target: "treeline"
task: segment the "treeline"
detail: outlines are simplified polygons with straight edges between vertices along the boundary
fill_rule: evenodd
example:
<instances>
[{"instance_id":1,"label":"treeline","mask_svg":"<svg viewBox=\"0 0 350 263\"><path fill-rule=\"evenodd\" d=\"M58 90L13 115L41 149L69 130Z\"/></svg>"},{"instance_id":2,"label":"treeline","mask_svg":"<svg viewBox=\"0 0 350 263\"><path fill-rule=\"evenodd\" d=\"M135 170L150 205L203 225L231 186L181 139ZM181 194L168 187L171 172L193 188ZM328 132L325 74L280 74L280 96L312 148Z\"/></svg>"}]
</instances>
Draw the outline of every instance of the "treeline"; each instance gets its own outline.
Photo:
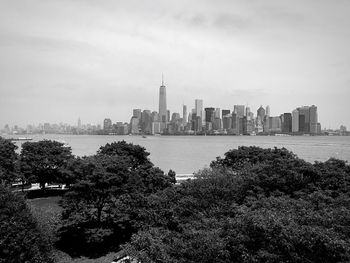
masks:
<instances>
[{"instance_id":1,"label":"treeline","mask_svg":"<svg viewBox=\"0 0 350 263\"><path fill-rule=\"evenodd\" d=\"M84 255L97 256L110 251L120 251L140 262L171 262L175 263L200 262L350 262L350 165L344 161L332 158L325 162L308 163L284 148L264 149L257 147L242 147L228 151L223 158L219 157L210 164L210 168L197 172L194 179L175 186L175 173L171 170L167 175L148 160L149 153L142 147L122 141L105 145L93 156L79 158L71 157L53 167L49 174L40 177L56 179L70 186L62 201L63 210L61 224L57 230L58 241L55 246L73 255ZM40 173L29 175L30 168L20 168L26 181ZM1 203L1 214L6 205ZM6 163L1 158L1 168ZM23 162L19 156L17 163ZM38 182L42 185L47 179ZM47 166L48 160L42 158ZM29 261L33 262L50 262L48 261ZM1 246L6 243L0 241Z\"/></svg>"}]
</instances>

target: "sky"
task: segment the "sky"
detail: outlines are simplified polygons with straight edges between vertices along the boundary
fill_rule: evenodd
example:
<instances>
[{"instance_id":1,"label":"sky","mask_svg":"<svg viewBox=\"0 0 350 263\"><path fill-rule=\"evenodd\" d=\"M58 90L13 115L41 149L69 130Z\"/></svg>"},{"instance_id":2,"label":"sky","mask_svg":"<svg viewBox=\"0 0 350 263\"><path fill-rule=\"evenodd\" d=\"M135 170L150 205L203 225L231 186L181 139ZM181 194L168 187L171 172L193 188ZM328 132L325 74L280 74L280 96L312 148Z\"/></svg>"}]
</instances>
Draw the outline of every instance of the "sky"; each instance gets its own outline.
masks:
<instances>
[{"instance_id":1,"label":"sky","mask_svg":"<svg viewBox=\"0 0 350 263\"><path fill-rule=\"evenodd\" d=\"M102 1L82 0L0 0L0 129L6 124L22 126L47 122L76 124L80 116L82 123L102 124L104 118L111 118L113 122L129 122L134 108L148 109L158 111L159 89L162 73L166 82L168 110L182 113L182 104L186 104L189 110L193 109L195 99L202 99L205 107L215 107L232 110L235 104L248 105L255 114L260 105L270 105L272 117L304 105L317 105L319 121L323 128L338 128L342 124L350 127L350 0L180 0L173 1L167 0L106 0Z\"/></svg>"}]
</instances>

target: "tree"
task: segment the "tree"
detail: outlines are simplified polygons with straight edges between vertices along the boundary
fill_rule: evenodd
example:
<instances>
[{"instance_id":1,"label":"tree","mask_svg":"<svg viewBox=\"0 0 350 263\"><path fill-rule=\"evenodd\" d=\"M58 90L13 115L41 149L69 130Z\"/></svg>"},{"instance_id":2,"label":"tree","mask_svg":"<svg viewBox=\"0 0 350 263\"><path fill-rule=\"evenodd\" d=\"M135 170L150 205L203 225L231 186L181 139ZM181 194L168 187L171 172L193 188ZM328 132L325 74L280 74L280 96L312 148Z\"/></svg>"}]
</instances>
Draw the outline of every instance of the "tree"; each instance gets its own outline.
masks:
<instances>
[{"instance_id":1,"label":"tree","mask_svg":"<svg viewBox=\"0 0 350 263\"><path fill-rule=\"evenodd\" d=\"M132 233L136 232L139 226L138 222L139 218L138 211L146 201L146 197L158 191L174 185L174 177L167 175L148 160L140 156L149 156L143 148L122 142L110 144L99 149L108 149L108 151L100 151L94 156L75 159L74 167L68 168L74 175L75 181L71 186L69 192L64 196L62 204L63 208L62 218L63 222L59 232L60 238L59 246L71 254L81 254L96 255L116 249L122 243L129 239Z\"/></svg>"},{"instance_id":2,"label":"tree","mask_svg":"<svg viewBox=\"0 0 350 263\"><path fill-rule=\"evenodd\" d=\"M114 142L110 144L108 142L105 146L101 146L97 154L100 155L121 156L123 156L131 159L129 164L132 164L132 167L136 167L142 165L153 164L149 161L148 157L150 153L146 152L145 148L138 145L135 145L131 143L128 143L123 140L122 141Z\"/></svg>"},{"instance_id":3,"label":"tree","mask_svg":"<svg viewBox=\"0 0 350 263\"><path fill-rule=\"evenodd\" d=\"M285 149L263 149L256 147L240 147L239 149L229 151L224 159L218 158L212 164L212 168L199 171L195 180L187 181L174 188L169 188L155 193L147 197L144 208L138 211L143 220L143 227L133 235L130 242L124 246L125 252L143 262L239 262L350 262L350 196L349 192L350 170L346 162L334 158L322 163L309 164Z\"/></svg>"},{"instance_id":4,"label":"tree","mask_svg":"<svg viewBox=\"0 0 350 263\"><path fill-rule=\"evenodd\" d=\"M17 155L15 151L18 147L10 141L1 137L0 138L0 182L1 184L5 184L7 185L15 181L16 177L15 168L15 164L17 160Z\"/></svg>"},{"instance_id":5,"label":"tree","mask_svg":"<svg viewBox=\"0 0 350 263\"><path fill-rule=\"evenodd\" d=\"M44 263L53 262L51 254L51 247L44 233L39 228L24 200L24 199L12 193L7 189L0 185L0 263L32 262L37 263Z\"/></svg>"},{"instance_id":6,"label":"tree","mask_svg":"<svg viewBox=\"0 0 350 263\"><path fill-rule=\"evenodd\" d=\"M21 171L26 179L31 183L39 183L41 188L44 189L46 183L65 183L64 181L63 172L66 167L68 162L73 158L70 147L65 147L64 144L56 141L46 140L36 142L27 142L23 143L21 152L20 157L20 167Z\"/></svg>"}]
</instances>

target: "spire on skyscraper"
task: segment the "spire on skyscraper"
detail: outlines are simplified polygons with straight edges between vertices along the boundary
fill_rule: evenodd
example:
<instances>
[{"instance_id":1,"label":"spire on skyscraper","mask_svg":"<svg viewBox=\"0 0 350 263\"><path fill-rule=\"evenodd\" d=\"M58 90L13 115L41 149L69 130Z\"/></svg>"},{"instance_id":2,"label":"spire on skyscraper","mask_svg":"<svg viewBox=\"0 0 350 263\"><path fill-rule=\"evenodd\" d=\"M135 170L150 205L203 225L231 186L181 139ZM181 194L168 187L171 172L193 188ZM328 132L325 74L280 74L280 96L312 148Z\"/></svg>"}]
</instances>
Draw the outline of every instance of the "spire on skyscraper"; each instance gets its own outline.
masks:
<instances>
[{"instance_id":1,"label":"spire on skyscraper","mask_svg":"<svg viewBox=\"0 0 350 263\"><path fill-rule=\"evenodd\" d=\"M162 86L164 86L164 76L162 72Z\"/></svg>"}]
</instances>

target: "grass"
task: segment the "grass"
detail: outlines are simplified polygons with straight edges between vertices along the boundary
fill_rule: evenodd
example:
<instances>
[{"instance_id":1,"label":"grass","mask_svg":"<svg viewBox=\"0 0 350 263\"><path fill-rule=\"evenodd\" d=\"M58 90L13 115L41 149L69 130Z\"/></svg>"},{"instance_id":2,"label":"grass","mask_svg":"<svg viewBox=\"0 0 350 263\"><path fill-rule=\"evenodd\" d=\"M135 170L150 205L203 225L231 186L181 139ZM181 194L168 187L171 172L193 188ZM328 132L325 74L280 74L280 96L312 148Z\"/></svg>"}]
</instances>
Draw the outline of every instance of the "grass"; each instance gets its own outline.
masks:
<instances>
[{"instance_id":1,"label":"grass","mask_svg":"<svg viewBox=\"0 0 350 263\"><path fill-rule=\"evenodd\" d=\"M60 217L62 209L59 205L59 201L61 200L61 196L54 196L52 197L39 198L31 199L27 199L27 203L31 210L33 215L37 220L41 229L47 234L50 241L53 245L57 239L56 231L60 224ZM79 258L71 258L69 255L62 251L55 249L54 252L55 258L57 263L111 263L119 254L113 252L106 255L102 257L98 258L91 259L83 257Z\"/></svg>"}]
</instances>

